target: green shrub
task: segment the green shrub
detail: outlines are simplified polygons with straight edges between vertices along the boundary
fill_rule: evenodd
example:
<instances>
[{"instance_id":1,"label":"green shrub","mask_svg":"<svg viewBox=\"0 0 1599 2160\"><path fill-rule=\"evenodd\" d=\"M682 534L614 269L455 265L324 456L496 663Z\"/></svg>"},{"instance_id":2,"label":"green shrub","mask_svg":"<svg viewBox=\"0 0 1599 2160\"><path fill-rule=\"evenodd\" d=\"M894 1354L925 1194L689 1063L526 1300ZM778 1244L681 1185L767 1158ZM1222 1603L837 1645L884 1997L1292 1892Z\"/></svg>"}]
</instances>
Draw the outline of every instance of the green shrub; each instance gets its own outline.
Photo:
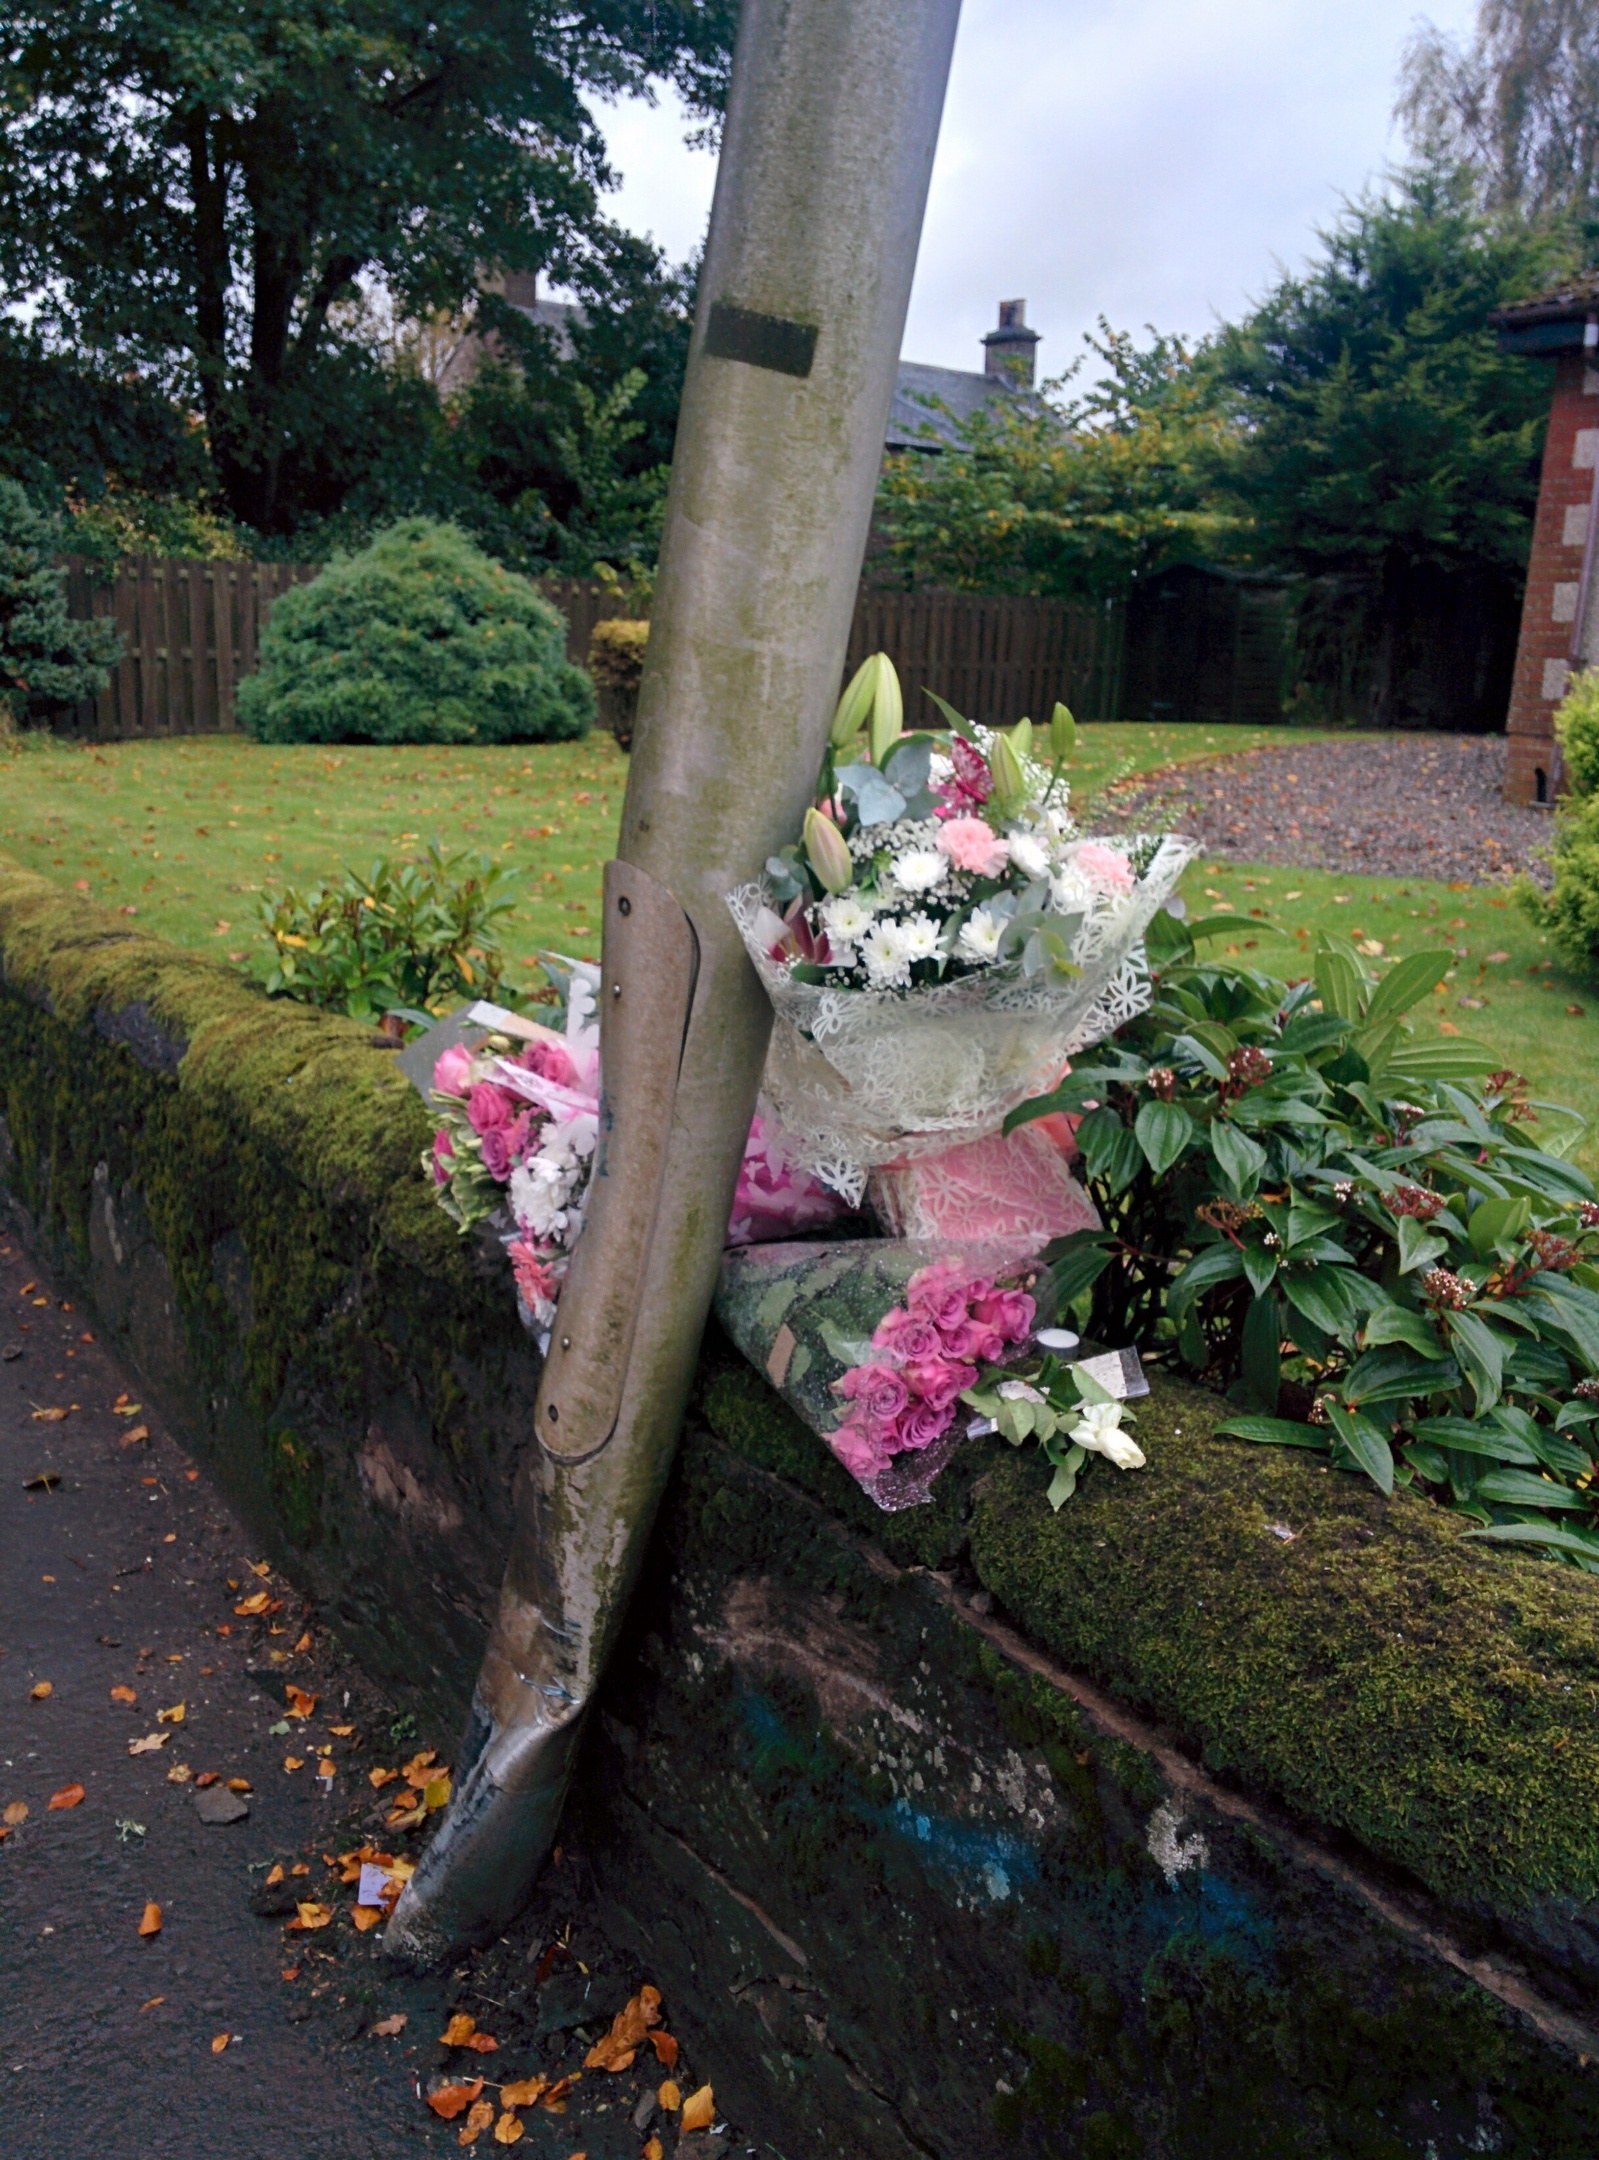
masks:
<instances>
[{"instance_id":1,"label":"green shrub","mask_svg":"<svg viewBox=\"0 0 1599 2160\"><path fill-rule=\"evenodd\" d=\"M1011 1123L1057 1110L1081 1113L1077 1144L1105 1228L1063 1241L1047 1255L1061 1297L1090 1300L1089 1330L1112 1343L1154 1342L1228 1391L1243 1413L1224 1428L1244 1439L1330 1451L1336 1466L1365 1473L1384 1490L1409 1483L1475 1518L1475 1534L1541 1547L1599 1573L1599 1520L1591 1487L1599 1417L1599 1208L1591 1182L1558 1152L1577 1128L1572 1115L1528 1102L1525 1083L1465 1040L1417 1041L1404 1015L1432 987L1449 955L1411 954L1375 981L1348 940L1323 935L1311 979L1297 984L1198 958L1199 944L1238 925L1218 916L1187 929L1161 916L1150 939L1160 976L1152 1006L1075 1066L1059 1090L1018 1110Z\"/></svg>"},{"instance_id":2,"label":"green shrub","mask_svg":"<svg viewBox=\"0 0 1599 2160\"><path fill-rule=\"evenodd\" d=\"M291 889L262 897L262 923L275 948L265 986L269 993L374 1021L395 1010L417 1019L448 1008L464 996L497 996L505 965L498 938L514 903L510 893L515 874L486 856L444 855L432 844L420 861L379 860L364 877L348 870L342 880L299 893Z\"/></svg>"},{"instance_id":3,"label":"green shrub","mask_svg":"<svg viewBox=\"0 0 1599 2160\"><path fill-rule=\"evenodd\" d=\"M1577 969L1588 970L1599 964L1599 671L1585 670L1577 675L1554 715L1568 791L1557 810L1551 859L1554 873L1552 888L1546 892L1525 878L1517 887L1517 896L1526 912L1549 933L1561 954Z\"/></svg>"},{"instance_id":4,"label":"green shrub","mask_svg":"<svg viewBox=\"0 0 1599 2160\"><path fill-rule=\"evenodd\" d=\"M565 661L563 619L520 577L502 568L451 525L414 517L391 527L357 555L336 560L310 585L293 588L278 601L262 641L260 670L239 689L240 722L261 741L476 743L565 740L585 734L593 721L594 691L585 673Z\"/></svg>"},{"instance_id":5,"label":"green shrub","mask_svg":"<svg viewBox=\"0 0 1599 2160\"><path fill-rule=\"evenodd\" d=\"M100 692L120 655L120 638L109 621L72 621L67 614L63 580L54 563L60 546L58 522L36 509L18 482L0 478L0 707L13 719L38 720Z\"/></svg>"}]
</instances>

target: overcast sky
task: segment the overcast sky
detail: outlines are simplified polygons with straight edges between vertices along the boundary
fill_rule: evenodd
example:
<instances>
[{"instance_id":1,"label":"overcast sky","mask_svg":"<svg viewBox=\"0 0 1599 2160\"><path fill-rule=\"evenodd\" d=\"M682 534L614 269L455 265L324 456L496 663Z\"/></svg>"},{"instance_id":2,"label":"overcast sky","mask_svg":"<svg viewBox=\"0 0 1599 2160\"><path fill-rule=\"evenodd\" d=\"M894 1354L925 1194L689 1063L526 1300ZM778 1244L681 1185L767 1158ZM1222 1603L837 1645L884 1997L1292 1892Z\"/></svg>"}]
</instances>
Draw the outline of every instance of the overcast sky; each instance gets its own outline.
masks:
<instances>
[{"instance_id":1,"label":"overcast sky","mask_svg":"<svg viewBox=\"0 0 1599 2160\"><path fill-rule=\"evenodd\" d=\"M1390 119L1400 51L1419 10L1407 0L965 0L905 341L906 358L975 369L1000 297L1026 297L1029 321L1042 331L1041 371L1056 374L1081 350L1080 335L1103 312L1115 326L1201 333L1264 289L1277 262L1298 265L1341 202L1404 150ZM680 111L667 97L654 110L634 103L601 114L621 183L610 212L682 259L704 234L715 156L686 149ZM1456 34L1470 30L1475 0L1433 0L1431 19Z\"/></svg>"}]
</instances>

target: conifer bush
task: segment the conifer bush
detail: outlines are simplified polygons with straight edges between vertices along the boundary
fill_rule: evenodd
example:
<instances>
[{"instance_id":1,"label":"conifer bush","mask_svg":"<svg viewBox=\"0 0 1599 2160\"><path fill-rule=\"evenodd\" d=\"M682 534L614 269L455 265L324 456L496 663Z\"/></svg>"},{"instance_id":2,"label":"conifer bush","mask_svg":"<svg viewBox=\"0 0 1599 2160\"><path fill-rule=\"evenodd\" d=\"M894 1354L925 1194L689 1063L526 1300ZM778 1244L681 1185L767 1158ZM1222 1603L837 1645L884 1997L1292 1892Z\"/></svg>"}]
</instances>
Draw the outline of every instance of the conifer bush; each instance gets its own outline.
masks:
<instances>
[{"instance_id":1,"label":"conifer bush","mask_svg":"<svg viewBox=\"0 0 1599 2160\"><path fill-rule=\"evenodd\" d=\"M565 659L565 625L558 611L451 525L417 516L386 529L359 553L333 561L313 582L282 595L261 640L259 672L240 686L238 709L241 724L261 741L477 744L568 740L592 726L595 693L587 675Z\"/></svg>"},{"instance_id":2,"label":"conifer bush","mask_svg":"<svg viewBox=\"0 0 1599 2160\"><path fill-rule=\"evenodd\" d=\"M68 616L62 575L54 563L61 543L57 521L39 510L18 482L0 478L0 719L35 723L102 690L120 654L120 638L109 621L73 621Z\"/></svg>"}]
</instances>

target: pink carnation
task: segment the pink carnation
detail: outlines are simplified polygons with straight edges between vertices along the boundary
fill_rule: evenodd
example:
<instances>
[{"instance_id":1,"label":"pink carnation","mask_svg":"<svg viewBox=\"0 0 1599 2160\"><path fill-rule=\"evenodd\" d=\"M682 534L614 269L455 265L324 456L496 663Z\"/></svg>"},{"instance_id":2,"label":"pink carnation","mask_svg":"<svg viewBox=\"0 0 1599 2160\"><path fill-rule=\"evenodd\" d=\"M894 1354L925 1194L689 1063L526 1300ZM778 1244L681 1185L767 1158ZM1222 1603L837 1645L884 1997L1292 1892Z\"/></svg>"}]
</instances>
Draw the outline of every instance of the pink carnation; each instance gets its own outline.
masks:
<instances>
[{"instance_id":1,"label":"pink carnation","mask_svg":"<svg viewBox=\"0 0 1599 2160\"><path fill-rule=\"evenodd\" d=\"M949 857L957 868L982 877L997 877L1005 868L1009 855L1008 843L994 832L984 819L973 817L956 817L943 822L937 835L936 846Z\"/></svg>"},{"instance_id":2,"label":"pink carnation","mask_svg":"<svg viewBox=\"0 0 1599 2160\"><path fill-rule=\"evenodd\" d=\"M1079 846L1073 859L1075 866L1086 879L1106 890L1124 892L1132 889L1136 880L1127 856L1101 842L1089 841Z\"/></svg>"},{"instance_id":3,"label":"pink carnation","mask_svg":"<svg viewBox=\"0 0 1599 2160\"><path fill-rule=\"evenodd\" d=\"M468 1121L479 1137L513 1123L515 1112L511 1099L503 1090L489 1083L480 1083L471 1087L466 1099Z\"/></svg>"},{"instance_id":4,"label":"pink carnation","mask_svg":"<svg viewBox=\"0 0 1599 2160\"><path fill-rule=\"evenodd\" d=\"M874 1426L852 1417L827 1436L829 1446L849 1473L860 1481L876 1478L887 1467L891 1451L886 1435Z\"/></svg>"},{"instance_id":5,"label":"pink carnation","mask_svg":"<svg viewBox=\"0 0 1599 2160\"><path fill-rule=\"evenodd\" d=\"M433 1086L436 1092L457 1096L465 1096L469 1083L473 1054L463 1046L456 1045L442 1052L434 1065Z\"/></svg>"},{"instance_id":6,"label":"pink carnation","mask_svg":"<svg viewBox=\"0 0 1599 2160\"><path fill-rule=\"evenodd\" d=\"M949 1409L941 1409L929 1401L919 1401L910 1405L897 1422L894 1435L895 1451L921 1451L940 1438L950 1425L951 1413Z\"/></svg>"},{"instance_id":7,"label":"pink carnation","mask_svg":"<svg viewBox=\"0 0 1599 2160\"><path fill-rule=\"evenodd\" d=\"M835 1390L856 1405L856 1414L870 1421L888 1423L899 1415L909 1398L905 1381L893 1367L882 1363L870 1363L849 1369L834 1385Z\"/></svg>"},{"instance_id":8,"label":"pink carnation","mask_svg":"<svg viewBox=\"0 0 1599 2160\"><path fill-rule=\"evenodd\" d=\"M536 1248L526 1241L518 1240L510 1245L509 1252L517 1287L527 1305L537 1313L541 1305L553 1305L558 1295L559 1277L552 1262L539 1254Z\"/></svg>"},{"instance_id":9,"label":"pink carnation","mask_svg":"<svg viewBox=\"0 0 1599 2160\"><path fill-rule=\"evenodd\" d=\"M903 1376L910 1393L915 1400L940 1413L946 1422L962 1391L975 1385L978 1376L976 1366L937 1356L914 1361L903 1368Z\"/></svg>"},{"instance_id":10,"label":"pink carnation","mask_svg":"<svg viewBox=\"0 0 1599 2160\"><path fill-rule=\"evenodd\" d=\"M1031 1334L1036 1314L1036 1301L1025 1292L1013 1288L995 1290L986 1297L975 1302L972 1309L972 1319L996 1330L1007 1344L1024 1342Z\"/></svg>"},{"instance_id":11,"label":"pink carnation","mask_svg":"<svg viewBox=\"0 0 1599 2160\"><path fill-rule=\"evenodd\" d=\"M937 1328L926 1314L895 1306L879 1324L872 1335L872 1344L892 1364L903 1365L910 1361L936 1357L942 1349L942 1342Z\"/></svg>"}]
</instances>

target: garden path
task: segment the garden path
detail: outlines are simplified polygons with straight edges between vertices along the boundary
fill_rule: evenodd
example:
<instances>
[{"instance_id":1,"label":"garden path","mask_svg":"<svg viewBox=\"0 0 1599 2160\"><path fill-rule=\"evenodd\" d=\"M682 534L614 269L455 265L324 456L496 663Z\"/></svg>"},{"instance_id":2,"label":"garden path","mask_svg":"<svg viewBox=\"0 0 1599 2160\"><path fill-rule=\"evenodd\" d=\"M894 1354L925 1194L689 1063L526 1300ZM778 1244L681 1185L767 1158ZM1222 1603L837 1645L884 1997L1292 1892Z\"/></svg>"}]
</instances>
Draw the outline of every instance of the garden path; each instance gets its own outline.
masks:
<instances>
[{"instance_id":1,"label":"garden path","mask_svg":"<svg viewBox=\"0 0 1599 2160\"><path fill-rule=\"evenodd\" d=\"M581 2068L585 2050L643 1976L621 1971L590 1921L582 1861L568 1853L509 1937L451 1970L421 1978L397 1969L349 1917L353 1894L323 1860L377 1835L391 1850L416 1850L425 1832L394 1845L366 1773L435 1740L447 1761L454 1734L418 1734L335 1644L301 1595L260 1561L258 1545L99 1342L89 1317L10 1234L0 1234L0 1994L0 2149L12 2160L98 2152L159 2156L226 2151L238 2160L403 2160L457 2149L461 2124L436 2121L421 2102L430 2078L554 2076ZM655 2111L660 2072L641 2065L626 2076L589 2075L558 2115L530 2109L516 2149L530 2160L635 2160L654 2132L675 2152L672 2118ZM208 1770L249 1781L248 1818L207 1826L194 1779ZM486 2057L440 2047L445 2022L460 2009L500 2036L500 2052ZM334 1908L331 1925L290 1934L296 1895ZM686 2142L704 2158L749 2149L723 2126ZM330 1745L338 1769L329 1795L312 1783L314 1757ZM289 1682L320 1700L308 1718L287 1716ZM309 1870L266 1889L272 1863ZM140 1933L148 1903L160 1906L159 1932ZM267 1611L240 1617L239 1607L265 1590ZM401 2013L402 2031L374 2031Z\"/></svg>"},{"instance_id":2,"label":"garden path","mask_svg":"<svg viewBox=\"0 0 1599 2160\"><path fill-rule=\"evenodd\" d=\"M1267 748L1120 784L1101 799L1096 821L1121 827L1170 823L1197 836L1213 857L1375 875L1488 884L1522 871L1548 879L1540 858L1552 835L1548 811L1508 805L1502 797L1506 752L1505 737L1402 733L1305 739L1286 732Z\"/></svg>"}]
</instances>

